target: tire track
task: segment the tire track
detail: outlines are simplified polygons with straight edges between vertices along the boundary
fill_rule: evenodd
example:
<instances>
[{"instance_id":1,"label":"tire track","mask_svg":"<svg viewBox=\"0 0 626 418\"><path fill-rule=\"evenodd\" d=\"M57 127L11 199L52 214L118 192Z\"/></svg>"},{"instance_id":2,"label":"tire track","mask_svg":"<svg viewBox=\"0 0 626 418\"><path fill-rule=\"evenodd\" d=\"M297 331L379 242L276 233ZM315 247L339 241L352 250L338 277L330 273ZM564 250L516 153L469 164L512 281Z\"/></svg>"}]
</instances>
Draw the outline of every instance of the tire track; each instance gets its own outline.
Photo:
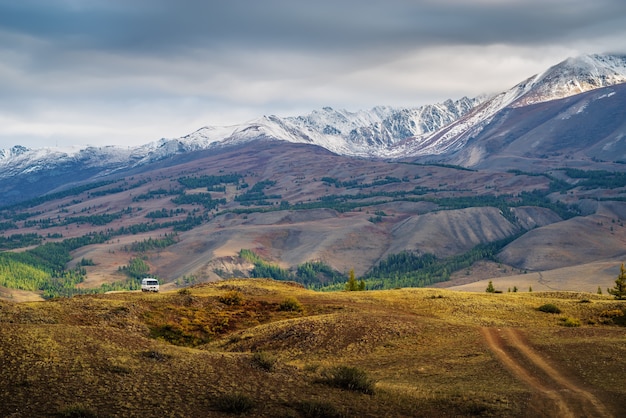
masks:
<instances>
[{"instance_id":1,"label":"tire track","mask_svg":"<svg viewBox=\"0 0 626 418\"><path fill-rule=\"evenodd\" d=\"M524 341L518 330L510 328L501 329L489 328L482 328L481 331L489 348L504 366L508 369L518 378L534 390L544 403L553 408L542 409L535 408L537 412L551 417L555 416L565 418L588 417L612 417L612 415L596 397L567 378L550 364ZM521 355L525 361L530 362L543 373L536 375L514 355Z\"/></svg>"}]
</instances>

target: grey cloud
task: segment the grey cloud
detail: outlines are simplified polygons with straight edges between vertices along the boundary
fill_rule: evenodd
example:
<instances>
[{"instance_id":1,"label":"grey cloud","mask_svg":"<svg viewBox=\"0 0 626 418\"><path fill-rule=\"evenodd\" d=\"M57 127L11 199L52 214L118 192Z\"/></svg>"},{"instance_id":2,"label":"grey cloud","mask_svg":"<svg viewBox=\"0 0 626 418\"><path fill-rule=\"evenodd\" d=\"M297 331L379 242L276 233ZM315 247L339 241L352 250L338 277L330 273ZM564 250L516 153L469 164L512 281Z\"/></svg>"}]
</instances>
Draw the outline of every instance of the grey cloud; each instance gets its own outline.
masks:
<instances>
[{"instance_id":1,"label":"grey cloud","mask_svg":"<svg viewBox=\"0 0 626 418\"><path fill-rule=\"evenodd\" d=\"M348 51L381 46L392 49L423 44L465 44L545 42L575 35L593 24L598 31L614 29L613 25L623 24L623 19L615 19L626 14L626 2L613 0L590 1L456 1L411 1L397 0L379 1L367 0L302 2L290 0L236 0L219 2L193 1L142 0L129 2L117 0L84 2L83 7L71 7L73 2L43 1L3 2L0 6L0 25L6 29L25 33L78 48L99 48L121 52L155 54L164 51L171 53L193 49L213 50L219 46L258 48L305 48Z\"/></svg>"}]
</instances>

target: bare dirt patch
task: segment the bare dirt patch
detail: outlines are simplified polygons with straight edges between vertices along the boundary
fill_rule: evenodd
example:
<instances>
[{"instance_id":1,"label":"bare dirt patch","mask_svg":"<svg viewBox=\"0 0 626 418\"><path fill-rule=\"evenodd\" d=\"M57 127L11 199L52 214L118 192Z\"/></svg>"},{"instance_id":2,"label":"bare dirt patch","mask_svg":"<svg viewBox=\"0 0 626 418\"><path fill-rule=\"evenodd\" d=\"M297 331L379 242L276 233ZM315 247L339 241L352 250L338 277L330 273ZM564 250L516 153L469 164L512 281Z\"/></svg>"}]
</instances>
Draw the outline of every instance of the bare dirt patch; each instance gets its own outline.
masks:
<instances>
[{"instance_id":1,"label":"bare dirt patch","mask_svg":"<svg viewBox=\"0 0 626 418\"><path fill-rule=\"evenodd\" d=\"M529 386L535 393L536 402L530 404L535 417L561 417L565 418L586 417L613 417L595 396L566 375L529 346L524 339L519 330L511 328L496 329L492 328L482 328L481 331L491 351L495 354L499 361L519 379ZM539 369L541 373L537 373L525 363L528 362Z\"/></svg>"},{"instance_id":2,"label":"bare dirt patch","mask_svg":"<svg viewBox=\"0 0 626 418\"><path fill-rule=\"evenodd\" d=\"M465 282L461 281L442 282L441 286L454 290L477 292L484 292L490 279L496 289L505 292L516 287L521 292L527 292L530 288L534 291L571 291L597 293L598 286L605 295L606 289L614 287L614 281L619 271L621 260L616 259L585 264L545 271L534 272L528 271L524 273L511 275L500 274L496 271L492 270L494 274L489 277L484 277L480 268L475 275L473 270L469 277L465 278ZM479 278L473 281L472 278Z\"/></svg>"},{"instance_id":3,"label":"bare dirt patch","mask_svg":"<svg viewBox=\"0 0 626 418\"><path fill-rule=\"evenodd\" d=\"M39 293L16 289L11 289L0 286L0 300L5 300L13 302L25 302L42 301L43 299Z\"/></svg>"}]
</instances>

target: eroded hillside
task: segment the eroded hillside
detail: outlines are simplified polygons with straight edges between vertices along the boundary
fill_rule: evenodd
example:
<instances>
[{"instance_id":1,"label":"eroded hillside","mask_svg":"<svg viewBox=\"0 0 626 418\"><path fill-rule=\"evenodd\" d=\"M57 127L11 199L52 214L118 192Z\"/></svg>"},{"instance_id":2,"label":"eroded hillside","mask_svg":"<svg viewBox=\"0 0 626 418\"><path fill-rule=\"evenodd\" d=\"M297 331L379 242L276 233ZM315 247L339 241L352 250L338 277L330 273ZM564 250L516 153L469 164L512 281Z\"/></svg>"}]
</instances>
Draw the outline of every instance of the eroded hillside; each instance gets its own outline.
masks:
<instances>
[{"instance_id":1,"label":"eroded hillside","mask_svg":"<svg viewBox=\"0 0 626 418\"><path fill-rule=\"evenodd\" d=\"M511 269L532 272L609 260L618 265L626 255L625 205L623 198L626 177L619 171L552 170L546 173L473 171L461 167L363 160L339 156L313 146L260 141L240 147L188 154L152 165L148 170L100 182L79 185L2 209L0 244L4 263L13 269L0 286L30 291L46 297L96 290L132 289L140 275L156 275L167 286L265 274L314 286L341 285L351 268L365 280L368 289L427 285L445 281L461 270L471 275L473 262L486 261L505 263ZM430 269L419 272L402 271L406 266L393 266L393 257L408 253L420 266L425 256ZM611 284L613 276L589 277L585 287L560 289L593 291ZM299 273L313 262L315 271L304 278ZM254 252L254 260L241 258L241 249ZM386 263L376 278L371 271ZM1 295L11 297L10 289ZM489 277L475 276L474 281Z\"/></svg>"}]
</instances>

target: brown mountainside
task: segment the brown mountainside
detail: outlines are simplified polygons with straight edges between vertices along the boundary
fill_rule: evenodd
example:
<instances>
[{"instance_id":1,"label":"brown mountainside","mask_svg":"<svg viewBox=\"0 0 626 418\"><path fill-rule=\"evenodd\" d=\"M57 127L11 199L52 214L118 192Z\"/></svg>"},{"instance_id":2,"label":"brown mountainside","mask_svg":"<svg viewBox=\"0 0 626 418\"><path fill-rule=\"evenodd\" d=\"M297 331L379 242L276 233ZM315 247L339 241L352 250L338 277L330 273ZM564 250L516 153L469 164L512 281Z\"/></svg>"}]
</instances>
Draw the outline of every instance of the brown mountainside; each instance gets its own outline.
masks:
<instances>
[{"instance_id":1,"label":"brown mountainside","mask_svg":"<svg viewBox=\"0 0 626 418\"><path fill-rule=\"evenodd\" d=\"M185 277L200 281L247 275L252 265L237 257L241 249L253 250L261 259L289 270L309 261L321 261L342 274L352 269L360 276L386 257L403 251L447 257L463 254L478 245L520 236L501 252L499 260L517 270L540 271L604 260L618 263L626 254L626 230L621 222L626 216L626 204L620 201L624 188L575 187L577 180L556 169L543 175L512 172L472 171L460 167L366 160L339 156L318 147L260 140L235 148L218 149L163 161L102 186L12 208L2 213L15 224L2 231L3 236L31 233L43 236L46 243L97 232L116 232L107 242L78 248L72 254L71 267L84 258L93 262L81 287L94 287L122 279L120 270L133 257L141 257L164 283L180 282ZM176 243L163 248L134 250L132 245L150 239L156 240L176 231ZM236 182L221 181L212 189L183 181L229 175L239 176ZM611 283L614 277L607 276L589 278L585 289L563 289L592 291ZM556 177L570 190L547 195ZM533 191L548 196L537 200L526 197ZM198 200L209 193L212 204ZM190 218L192 223L176 227ZM472 280L488 278L481 274ZM611 202L598 201L607 198L615 199ZM565 205L574 205L564 213Z\"/></svg>"}]
</instances>

